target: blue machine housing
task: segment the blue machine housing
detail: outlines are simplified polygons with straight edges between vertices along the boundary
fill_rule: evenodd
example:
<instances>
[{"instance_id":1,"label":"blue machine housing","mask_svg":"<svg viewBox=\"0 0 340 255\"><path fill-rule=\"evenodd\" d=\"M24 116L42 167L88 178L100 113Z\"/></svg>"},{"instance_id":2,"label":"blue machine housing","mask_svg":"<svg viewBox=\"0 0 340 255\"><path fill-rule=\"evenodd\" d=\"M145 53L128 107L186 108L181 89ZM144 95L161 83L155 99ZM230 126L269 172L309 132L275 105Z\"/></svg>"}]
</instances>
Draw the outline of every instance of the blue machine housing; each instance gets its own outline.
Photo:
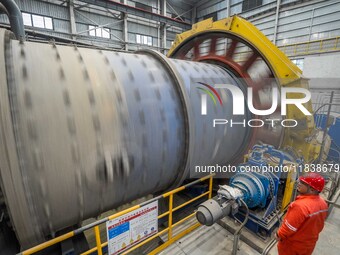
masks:
<instances>
[{"instance_id":1,"label":"blue machine housing","mask_svg":"<svg viewBox=\"0 0 340 255\"><path fill-rule=\"evenodd\" d=\"M269 178L276 177L269 177L262 174L256 173L239 173L233 177L230 182L230 186L238 188L242 190L244 195L243 199L249 208L253 208L258 206L262 208L266 206L267 202L267 198L269 197L270 192L273 192L270 186L270 182Z\"/></svg>"},{"instance_id":2,"label":"blue machine housing","mask_svg":"<svg viewBox=\"0 0 340 255\"><path fill-rule=\"evenodd\" d=\"M255 145L252 150L249 156L248 162L238 165L238 173L236 174L230 179L229 186L240 189L242 191L243 195L242 199L250 209L249 219L246 226L254 232L259 233L263 236L270 235L274 227L279 224L278 219L279 218L274 216L279 212L279 208L277 204L278 196L278 188L280 181L281 171L278 171L283 165L285 161L296 162L300 161L287 153L276 149L272 146L268 145ZM275 162L277 166L275 171L270 171L270 161ZM243 220L245 214L241 211L235 215L238 219Z\"/></svg>"}]
</instances>

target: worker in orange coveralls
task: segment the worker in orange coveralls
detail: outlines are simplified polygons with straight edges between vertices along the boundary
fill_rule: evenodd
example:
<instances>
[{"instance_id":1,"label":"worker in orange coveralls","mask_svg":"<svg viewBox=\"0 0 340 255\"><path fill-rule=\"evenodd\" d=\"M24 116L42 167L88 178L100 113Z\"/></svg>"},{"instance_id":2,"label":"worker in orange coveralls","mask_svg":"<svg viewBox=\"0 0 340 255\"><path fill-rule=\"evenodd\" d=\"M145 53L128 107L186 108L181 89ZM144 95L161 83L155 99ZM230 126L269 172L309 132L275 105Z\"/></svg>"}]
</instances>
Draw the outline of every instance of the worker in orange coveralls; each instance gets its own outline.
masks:
<instances>
[{"instance_id":1,"label":"worker in orange coveralls","mask_svg":"<svg viewBox=\"0 0 340 255\"><path fill-rule=\"evenodd\" d=\"M316 173L310 173L305 176L300 177L297 189L300 195L296 199L296 200L289 205L287 213L283 221L281 226L275 235L278 242L278 251L279 255L311 255L315 247L319 234L323 229L325 220L327 216L328 207L326 203L318 194L323 190L325 182L323 177Z\"/></svg>"}]
</instances>

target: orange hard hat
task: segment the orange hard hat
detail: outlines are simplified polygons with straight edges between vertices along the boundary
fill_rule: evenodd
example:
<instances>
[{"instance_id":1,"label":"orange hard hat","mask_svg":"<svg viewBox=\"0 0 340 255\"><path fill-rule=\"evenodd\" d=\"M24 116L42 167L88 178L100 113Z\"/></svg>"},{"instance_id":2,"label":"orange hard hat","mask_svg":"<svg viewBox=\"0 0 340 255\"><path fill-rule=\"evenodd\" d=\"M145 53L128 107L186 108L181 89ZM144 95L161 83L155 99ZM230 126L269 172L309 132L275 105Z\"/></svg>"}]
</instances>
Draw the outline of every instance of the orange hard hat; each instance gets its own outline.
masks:
<instances>
[{"instance_id":1,"label":"orange hard hat","mask_svg":"<svg viewBox=\"0 0 340 255\"><path fill-rule=\"evenodd\" d=\"M304 183L305 183L310 186L314 189L320 192L323 190L325 183L325 182L324 178L320 175L316 173L308 173L307 175L299 177L299 180Z\"/></svg>"}]
</instances>

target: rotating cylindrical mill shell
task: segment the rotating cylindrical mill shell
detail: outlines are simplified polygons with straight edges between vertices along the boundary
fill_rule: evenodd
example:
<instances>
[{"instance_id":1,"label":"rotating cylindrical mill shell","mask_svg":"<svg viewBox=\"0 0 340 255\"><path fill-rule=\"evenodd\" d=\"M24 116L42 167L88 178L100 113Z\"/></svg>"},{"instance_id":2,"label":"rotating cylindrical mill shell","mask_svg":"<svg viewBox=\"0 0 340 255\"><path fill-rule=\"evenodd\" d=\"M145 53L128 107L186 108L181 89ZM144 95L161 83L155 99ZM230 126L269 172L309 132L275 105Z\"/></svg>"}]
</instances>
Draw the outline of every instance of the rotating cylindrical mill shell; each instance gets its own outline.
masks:
<instances>
[{"instance_id":1,"label":"rotating cylindrical mill shell","mask_svg":"<svg viewBox=\"0 0 340 255\"><path fill-rule=\"evenodd\" d=\"M227 126L213 127L210 121L218 116L232 117L232 97L227 91L220 91L224 103L222 107L216 107L209 101L209 114L202 119L201 112L201 94L197 87L200 81L210 85L227 83L239 86L231 74L221 67L210 64L167 59L155 52L147 51L136 54L121 53L91 49L26 42L22 43L9 39L9 32L0 31L1 95L0 105L1 111L1 154L0 167L1 187L11 219L22 247L26 248L45 240L47 236L53 235L58 231L139 197L176 186L189 176L189 169L196 165L225 164L233 160L247 142L249 130L245 127L231 128Z\"/></svg>"}]
</instances>

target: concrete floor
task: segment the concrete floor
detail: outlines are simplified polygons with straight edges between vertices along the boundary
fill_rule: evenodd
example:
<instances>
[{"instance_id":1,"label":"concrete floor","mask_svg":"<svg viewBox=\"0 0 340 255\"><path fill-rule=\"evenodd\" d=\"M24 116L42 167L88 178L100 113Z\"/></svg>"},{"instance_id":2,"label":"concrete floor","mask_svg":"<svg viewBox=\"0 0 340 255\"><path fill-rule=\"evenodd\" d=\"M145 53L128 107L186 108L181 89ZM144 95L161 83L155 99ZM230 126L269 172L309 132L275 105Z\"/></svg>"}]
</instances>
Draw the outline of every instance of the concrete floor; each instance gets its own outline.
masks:
<instances>
[{"instance_id":1,"label":"concrete floor","mask_svg":"<svg viewBox=\"0 0 340 255\"><path fill-rule=\"evenodd\" d=\"M159 254L164 255L214 255L223 254L227 255L232 253L233 243L233 235L224 228L217 224L210 227L202 226L182 238L170 246ZM313 255L336 255L340 254L340 209L334 207L325 224L325 227L321 234ZM259 255L259 253L244 242L240 241L240 246L237 255ZM277 255L276 244L269 253L269 255ZM175 233L181 231L181 229L176 229ZM337 204L340 204L340 199L338 199ZM185 229L185 225L180 227Z\"/></svg>"},{"instance_id":2,"label":"concrete floor","mask_svg":"<svg viewBox=\"0 0 340 255\"><path fill-rule=\"evenodd\" d=\"M214 224L214 225L210 227L202 226L198 228L167 248L158 254L165 255L184 255L188 254L193 255L204 255L208 254L210 255L231 254L233 247L233 235L225 229L218 224ZM244 242L240 241L238 255L256 255L260 254ZM174 231L174 235L179 232L187 226L187 224L181 227L183 228L179 228ZM192 224L194 219L190 222L189 220L188 224ZM166 239L165 235L163 239Z\"/></svg>"},{"instance_id":3,"label":"concrete floor","mask_svg":"<svg viewBox=\"0 0 340 255\"><path fill-rule=\"evenodd\" d=\"M210 227L202 226L185 236L181 239L172 245L167 248L159 254L164 255L204 255L208 254L210 255L231 254L233 246L233 235L226 230L218 224L214 224L214 225ZM240 249L237 255L256 255L261 254L254 250L249 246L243 242L240 242Z\"/></svg>"},{"instance_id":4,"label":"concrete floor","mask_svg":"<svg viewBox=\"0 0 340 255\"><path fill-rule=\"evenodd\" d=\"M321 232L320 237L314 252L315 255L336 255L340 254L340 209L334 207L326 222L324 230ZM338 199L337 204L340 204L340 199Z\"/></svg>"}]
</instances>

